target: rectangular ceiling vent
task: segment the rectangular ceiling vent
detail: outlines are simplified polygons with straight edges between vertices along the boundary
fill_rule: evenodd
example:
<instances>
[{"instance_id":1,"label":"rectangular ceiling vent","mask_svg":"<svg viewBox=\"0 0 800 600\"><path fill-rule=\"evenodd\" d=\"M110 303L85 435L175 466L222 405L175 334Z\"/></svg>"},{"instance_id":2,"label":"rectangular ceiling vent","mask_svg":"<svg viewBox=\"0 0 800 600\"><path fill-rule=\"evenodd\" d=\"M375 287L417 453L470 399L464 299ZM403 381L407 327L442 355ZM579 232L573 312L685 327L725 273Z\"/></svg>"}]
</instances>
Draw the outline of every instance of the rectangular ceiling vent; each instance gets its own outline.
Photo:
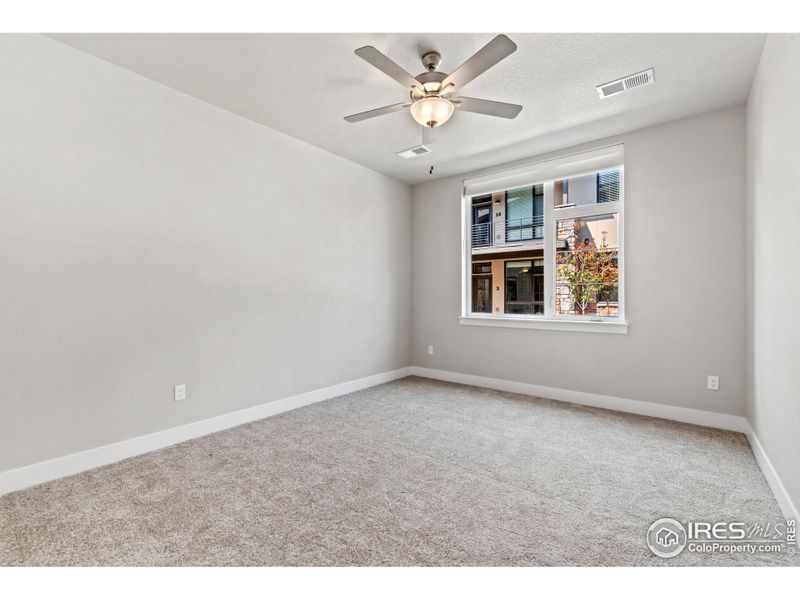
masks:
<instances>
[{"instance_id":1,"label":"rectangular ceiling vent","mask_svg":"<svg viewBox=\"0 0 800 600\"><path fill-rule=\"evenodd\" d=\"M642 87L654 83L654 69L651 68L644 71L623 77L619 79L600 85L596 87L598 94L600 98L605 98L636 88Z\"/></svg>"},{"instance_id":2,"label":"rectangular ceiling vent","mask_svg":"<svg viewBox=\"0 0 800 600\"><path fill-rule=\"evenodd\" d=\"M401 158L409 159L428 154L432 152L430 148L424 145L419 145L397 153L397 155L403 157Z\"/></svg>"}]
</instances>

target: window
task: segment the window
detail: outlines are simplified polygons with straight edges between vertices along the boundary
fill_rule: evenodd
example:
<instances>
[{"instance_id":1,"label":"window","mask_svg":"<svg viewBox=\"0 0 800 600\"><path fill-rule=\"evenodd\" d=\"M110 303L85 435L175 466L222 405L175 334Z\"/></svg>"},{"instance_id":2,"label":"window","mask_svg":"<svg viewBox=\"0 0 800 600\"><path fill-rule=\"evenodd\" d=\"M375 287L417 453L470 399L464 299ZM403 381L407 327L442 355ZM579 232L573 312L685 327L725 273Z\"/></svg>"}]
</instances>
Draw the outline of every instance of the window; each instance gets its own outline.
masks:
<instances>
[{"instance_id":1,"label":"window","mask_svg":"<svg viewBox=\"0 0 800 600\"><path fill-rule=\"evenodd\" d=\"M492 197L491 195L473 198L472 211L472 246L486 246L491 243L492 235L491 229L492 217Z\"/></svg>"},{"instance_id":2,"label":"window","mask_svg":"<svg viewBox=\"0 0 800 600\"><path fill-rule=\"evenodd\" d=\"M556 225L556 256L555 315L588 315L614 317L619 315L618 291L619 279L618 256L618 220L616 214L601 215L557 220Z\"/></svg>"},{"instance_id":3,"label":"window","mask_svg":"<svg viewBox=\"0 0 800 600\"><path fill-rule=\"evenodd\" d=\"M619 201L620 187L620 170L614 170L599 172L597 175L598 199L598 203L603 202Z\"/></svg>"},{"instance_id":4,"label":"window","mask_svg":"<svg viewBox=\"0 0 800 600\"><path fill-rule=\"evenodd\" d=\"M507 242L536 239L541 239L543 235L543 222L544 216L543 212L544 198L543 186L541 184L507 191L505 195L505 230Z\"/></svg>"},{"instance_id":5,"label":"window","mask_svg":"<svg viewBox=\"0 0 800 600\"><path fill-rule=\"evenodd\" d=\"M472 302L473 312L480 313L492 313L492 280L491 275L493 266L489 263L473 263L472 288Z\"/></svg>"},{"instance_id":6,"label":"window","mask_svg":"<svg viewBox=\"0 0 800 600\"><path fill-rule=\"evenodd\" d=\"M537 260L505 261L505 314L544 314L544 262L541 258Z\"/></svg>"},{"instance_id":7,"label":"window","mask_svg":"<svg viewBox=\"0 0 800 600\"><path fill-rule=\"evenodd\" d=\"M594 325L605 331L625 331L624 310L624 265L623 240L624 158L622 146L615 146L565 158L536 164L465 181L465 231L471 241L465 247L465 280L462 323L507 325L544 326L590 331Z\"/></svg>"}]
</instances>

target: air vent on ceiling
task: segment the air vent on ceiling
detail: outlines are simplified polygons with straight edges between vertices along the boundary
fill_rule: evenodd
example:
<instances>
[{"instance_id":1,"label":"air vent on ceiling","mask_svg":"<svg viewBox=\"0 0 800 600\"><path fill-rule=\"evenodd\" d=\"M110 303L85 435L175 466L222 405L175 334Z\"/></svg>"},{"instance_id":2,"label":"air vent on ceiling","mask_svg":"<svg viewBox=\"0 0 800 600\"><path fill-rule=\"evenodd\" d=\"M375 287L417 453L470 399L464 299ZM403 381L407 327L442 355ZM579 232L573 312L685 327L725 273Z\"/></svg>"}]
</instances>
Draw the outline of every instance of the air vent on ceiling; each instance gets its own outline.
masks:
<instances>
[{"instance_id":1,"label":"air vent on ceiling","mask_svg":"<svg viewBox=\"0 0 800 600\"><path fill-rule=\"evenodd\" d=\"M599 97L604 98L618 94L628 90L651 84L654 82L654 69L651 68L644 71L623 77L619 79L600 85L596 87Z\"/></svg>"},{"instance_id":2,"label":"air vent on ceiling","mask_svg":"<svg viewBox=\"0 0 800 600\"><path fill-rule=\"evenodd\" d=\"M397 155L407 159L415 158L416 157L431 153L432 151L430 148L424 145L419 145L397 153Z\"/></svg>"}]
</instances>

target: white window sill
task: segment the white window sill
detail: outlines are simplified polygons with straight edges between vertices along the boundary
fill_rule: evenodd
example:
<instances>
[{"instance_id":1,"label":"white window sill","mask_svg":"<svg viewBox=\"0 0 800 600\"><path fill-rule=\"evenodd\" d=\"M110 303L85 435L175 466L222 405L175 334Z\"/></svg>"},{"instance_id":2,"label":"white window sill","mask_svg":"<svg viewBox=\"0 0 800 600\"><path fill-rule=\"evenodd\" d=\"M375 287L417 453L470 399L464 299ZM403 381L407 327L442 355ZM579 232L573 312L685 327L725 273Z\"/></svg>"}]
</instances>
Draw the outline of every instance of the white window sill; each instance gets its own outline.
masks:
<instances>
[{"instance_id":1,"label":"white window sill","mask_svg":"<svg viewBox=\"0 0 800 600\"><path fill-rule=\"evenodd\" d=\"M472 315L459 317L459 321L461 325L534 329L600 333L628 334L628 323L624 321L605 320L601 321L545 319L541 317L537 317L483 316Z\"/></svg>"}]
</instances>

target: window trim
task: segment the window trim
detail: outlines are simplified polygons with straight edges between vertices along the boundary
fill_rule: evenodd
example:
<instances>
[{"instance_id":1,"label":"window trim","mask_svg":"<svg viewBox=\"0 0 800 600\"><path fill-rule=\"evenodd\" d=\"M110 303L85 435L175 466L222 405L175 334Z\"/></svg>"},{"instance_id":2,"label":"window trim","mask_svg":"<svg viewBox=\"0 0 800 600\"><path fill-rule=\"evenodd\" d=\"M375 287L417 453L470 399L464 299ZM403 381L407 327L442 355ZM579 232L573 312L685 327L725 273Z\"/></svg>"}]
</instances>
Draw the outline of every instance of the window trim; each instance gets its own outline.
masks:
<instances>
[{"instance_id":1,"label":"window trim","mask_svg":"<svg viewBox=\"0 0 800 600\"><path fill-rule=\"evenodd\" d=\"M483 313L476 313L469 316L462 316L457 319L460 325L528 329L553 330L565 331L599 333L628 334L629 323L625 321L600 320L596 321L589 320L551 319L536 316L516 317L510 315L498 316L493 316Z\"/></svg>"},{"instance_id":2,"label":"window trim","mask_svg":"<svg viewBox=\"0 0 800 600\"><path fill-rule=\"evenodd\" d=\"M625 290L624 210L625 188L624 147L620 144L484 175L462 181L462 302L459 324L470 325L594 332L627 333ZM545 314L521 316L471 313L471 273L472 255L471 232L471 200L473 196L542 183L544 187L544 237ZM596 315L555 315L556 252L557 220L616 213L618 222L618 265L619 269L618 292L618 317L600 317ZM556 181L613 168L620 169L620 197L619 201L555 208L554 185Z\"/></svg>"},{"instance_id":3,"label":"window trim","mask_svg":"<svg viewBox=\"0 0 800 600\"><path fill-rule=\"evenodd\" d=\"M604 147L531 163L513 168L494 171L463 180L463 195L469 197L489 194L549 181L589 174L616 166L624 163L624 144L617 144Z\"/></svg>"}]
</instances>

